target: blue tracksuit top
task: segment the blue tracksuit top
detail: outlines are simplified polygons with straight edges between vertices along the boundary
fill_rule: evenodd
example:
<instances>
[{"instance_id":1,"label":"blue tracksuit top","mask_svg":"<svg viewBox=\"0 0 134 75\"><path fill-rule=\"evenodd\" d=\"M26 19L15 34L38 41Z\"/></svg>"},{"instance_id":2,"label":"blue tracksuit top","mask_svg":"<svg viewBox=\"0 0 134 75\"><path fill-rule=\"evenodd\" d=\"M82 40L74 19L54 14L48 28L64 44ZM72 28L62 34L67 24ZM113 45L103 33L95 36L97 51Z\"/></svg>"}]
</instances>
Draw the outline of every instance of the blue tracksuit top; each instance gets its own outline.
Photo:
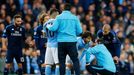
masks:
<instances>
[{"instance_id":1,"label":"blue tracksuit top","mask_svg":"<svg viewBox=\"0 0 134 75\"><path fill-rule=\"evenodd\" d=\"M86 53L86 62L89 63L90 63L90 59L89 61L90 57L91 54L95 55L97 61L97 65L100 66L104 67L103 68L112 72L116 72L116 68L112 57L110 53L106 47L102 44L99 44L91 48L88 48L87 52Z\"/></svg>"},{"instance_id":2,"label":"blue tracksuit top","mask_svg":"<svg viewBox=\"0 0 134 75\"><path fill-rule=\"evenodd\" d=\"M59 15L57 16L53 24L53 26L47 28L52 31L57 31L57 41L60 42L76 42L77 40L77 35L80 35L82 33L82 29L79 19L69 11L64 11Z\"/></svg>"}]
</instances>

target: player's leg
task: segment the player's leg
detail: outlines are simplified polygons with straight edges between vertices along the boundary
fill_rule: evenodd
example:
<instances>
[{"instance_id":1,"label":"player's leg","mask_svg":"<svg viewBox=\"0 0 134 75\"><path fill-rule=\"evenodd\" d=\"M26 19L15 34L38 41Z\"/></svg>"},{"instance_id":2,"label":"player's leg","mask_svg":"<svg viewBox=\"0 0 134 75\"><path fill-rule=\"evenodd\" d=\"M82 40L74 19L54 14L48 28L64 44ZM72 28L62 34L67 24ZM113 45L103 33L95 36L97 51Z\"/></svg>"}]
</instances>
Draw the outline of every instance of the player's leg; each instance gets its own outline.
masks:
<instances>
[{"instance_id":1,"label":"player's leg","mask_svg":"<svg viewBox=\"0 0 134 75\"><path fill-rule=\"evenodd\" d=\"M97 73L101 74L102 75L111 75L115 74L103 68L103 66L91 65L87 65L86 68L88 72L92 73L92 75L97 75Z\"/></svg>"},{"instance_id":2,"label":"player's leg","mask_svg":"<svg viewBox=\"0 0 134 75\"><path fill-rule=\"evenodd\" d=\"M46 51L45 60L46 67L45 70L45 75L51 75L51 65L55 63L54 62L53 60L54 60L52 56L52 51L50 47L47 47Z\"/></svg>"},{"instance_id":3,"label":"player's leg","mask_svg":"<svg viewBox=\"0 0 134 75\"><path fill-rule=\"evenodd\" d=\"M8 75L10 67L11 66L10 63L6 63L4 70L4 75Z\"/></svg>"},{"instance_id":4,"label":"player's leg","mask_svg":"<svg viewBox=\"0 0 134 75\"><path fill-rule=\"evenodd\" d=\"M71 75L71 71L72 65L73 64L69 56L67 54L66 59L66 75Z\"/></svg>"},{"instance_id":5,"label":"player's leg","mask_svg":"<svg viewBox=\"0 0 134 75\"><path fill-rule=\"evenodd\" d=\"M46 50L45 48L39 48L41 49L37 50L38 55L37 62L39 69L39 70L41 74L41 75L45 75L45 65L44 67L45 64L44 63Z\"/></svg>"},{"instance_id":6,"label":"player's leg","mask_svg":"<svg viewBox=\"0 0 134 75\"><path fill-rule=\"evenodd\" d=\"M56 65L55 71L55 75L60 75L59 72L59 65L58 52L58 48L51 48L54 61L54 62Z\"/></svg>"},{"instance_id":7,"label":"player's leg","mask_svg":"<svg viewBox=\"0 0 134 75\"><path fill-rule=\"evenodd\" d=\"M93 75L97 75L98 71L104 69L105 68L95 65L87 65L86 67L87 71ZM98 70L98 69L99 69L100 70Z\"/></svg>"},{"instance_id":8,"label":"player's leg","mask_svg":"<svg viewBox=\"0 0 134 75\"><path fill-rule=\"evenodd\" d=\"M76 75L80 75L80 66L79 62L77 49L76 46L76 42L72 42L67 44L68 50L67 49L68 54L70 57L73 63L73 67L75 71L75 73Z\"/></svg>"},{"instance_id":9,"label":"player's leg","mask_svg":"<svg viewBox=\"0 0 134 75\"><path fill-rule=\"evenodd\" d=\"M13 55L11 51L9 50L8 49L6 56L7 54L6 59L6 64L4 70L4 75L8 75L10 67L11 67L11 63L13 62Z\"/></svg>"},{"instance_id":10,"label":"player's leg","mask_svg":"<svg viewBox=\"0 0 134 75\"><path fill-rule=\"evenodd\" d=\"M24 59L22 55L22 51L20 50L16 50L15 56L14 54L16 60L18 64L18 75L22 75L23 73L22 63L24 62Z\"/></svg>"}]
</instances>

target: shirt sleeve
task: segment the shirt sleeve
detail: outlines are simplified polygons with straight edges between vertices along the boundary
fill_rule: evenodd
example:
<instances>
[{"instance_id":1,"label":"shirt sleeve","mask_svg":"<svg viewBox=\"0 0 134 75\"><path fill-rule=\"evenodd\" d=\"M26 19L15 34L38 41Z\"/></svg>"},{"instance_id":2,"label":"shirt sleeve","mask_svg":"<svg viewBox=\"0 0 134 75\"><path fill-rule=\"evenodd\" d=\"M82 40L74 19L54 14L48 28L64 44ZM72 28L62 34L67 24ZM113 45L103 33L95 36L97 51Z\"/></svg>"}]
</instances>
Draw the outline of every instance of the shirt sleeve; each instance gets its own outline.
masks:
<instances>
[{"instance_id":1,"label":"shirt sleeve","mask_svg":"<svg viewBox=\"0 0 134 75\"><path fill-rule=\"evenodd\" d=\"M113 31L111 31L111 41L114 43L116 43L118 38L117 37L116 33Z\"/></svg>"},{"instance_id":2,"label":"shirt sleeve","mask_svg":"<svg viewBox=\"0 0 134 75\"><path fill-rule=\"evenodd\" d=\"M99 30L97 33L97 37L100 38L102 38L102 30Z\"/></svg>"},{"instance_id":3,"label":"shirt sleeve","mask_svg":"<svg viewBox=\"0 0 134 75\"><path fill-rule=\"evenodd\" d=\"M47 27L50 31L56 31L58 29L59 25L58 18L56 18L53 23L53 25L51 24L47 24L46 28Z\"/></svg>"}]
</instances>

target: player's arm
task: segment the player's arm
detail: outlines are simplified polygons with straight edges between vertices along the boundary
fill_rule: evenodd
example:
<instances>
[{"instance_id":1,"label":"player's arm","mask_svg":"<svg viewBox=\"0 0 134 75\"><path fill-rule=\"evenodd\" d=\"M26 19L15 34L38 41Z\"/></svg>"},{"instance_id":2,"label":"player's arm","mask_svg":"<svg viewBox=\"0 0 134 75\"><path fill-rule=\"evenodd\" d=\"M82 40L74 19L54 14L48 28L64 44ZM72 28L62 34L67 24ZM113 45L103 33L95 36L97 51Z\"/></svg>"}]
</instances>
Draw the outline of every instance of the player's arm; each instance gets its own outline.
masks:
<instances>
[{"instance_id":1,"label":"player's arm","mask_svg":"<svg viewBox=\"0 0 134 75\"><path fill-rule=\"evenodd\" d=\"M92 60L90 60L92 54L95 55L93 54L99 53L99 49L96 45L95 47L90 48L90 46L86 52L86 63L88 64L92 62Z\"/></svg>"},{"instance_id":2,"label":"player's arm","mask_svg":"<svg viewBox=\"0 0 134 75\"><path fill-rule=\"evenodd\" d=\"M47 24L46 28L47 27L50 31L56 31L58 29L59 25L59 19L57 18L53 21L53 25L51 24Z\"/></svg>"},{"instance_id":3,"label":"player's arm","mask_svg":"<svg viewBox=\"0 0 134 75\"><path fill-rule=\"evenodd\" d=\"M113 31L111 31L111 42L116 43L118 38L115 32Z\"/></svg>"},{"instance_id":4,"label":"player's arm","mask_svg":"<svg viewBox=\"0 0 134 75\"><path fill-rule=\"evenodd\" d=\"M38 47L39 43L39 36L38 29L37 27L34 31L34 38L35 44L37 48L38 49L39 49L39 45Z\"/></svg>"},{"instance_id":5,"label":"player's arm","mask_svg":"<svg viewBox=\"0 0 134 75\"><path fill-rule=\"evenodd\" d=\"M103 34L102 36L102 30L99 30L97 33L97 38L102 38Z\"/></svg>"},{"instance_id":6,"label":"player's arm","mask_svg":"<svg viewBox=\"0 0 134 75\"><path fill-rule=\"evenodd\" d=\"M7 42L8 32L7 28L3 31L2 40L2 50L7 50Z\"/></svg>"}]
</instances>

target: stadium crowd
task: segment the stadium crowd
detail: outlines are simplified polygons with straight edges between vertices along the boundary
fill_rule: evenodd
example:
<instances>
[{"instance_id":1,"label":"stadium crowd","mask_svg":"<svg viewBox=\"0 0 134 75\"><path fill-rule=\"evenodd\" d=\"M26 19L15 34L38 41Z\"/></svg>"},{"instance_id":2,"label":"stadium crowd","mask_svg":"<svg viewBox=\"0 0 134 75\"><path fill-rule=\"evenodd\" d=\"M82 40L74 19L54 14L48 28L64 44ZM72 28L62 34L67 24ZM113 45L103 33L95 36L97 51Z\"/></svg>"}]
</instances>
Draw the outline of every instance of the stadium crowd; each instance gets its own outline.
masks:
<instances>
[{"instance_id":1,"label":"stadium crowd","mask_svg":"<svg viewBox=\"0 0 134 75\"><path fill-rule=\"evenodd\" d=\"M71 8L71 12L77 16L80 20L83 30L83 32L90 31L94 37L95 38L97 38L97 31L102 28L104 24L109 24L114 31L116 32L118 37L121 42L121 52L119 60L119 66L121 74L122 75L133 75L134 73L134 0L70 0L70 4L74 6ZM34 35L34 31L39 24L39 19L38 15L43 11L50 14L49 9L58 9L60 13L64 10L64 3L68 0L0 0L0 72L2 73L4 69L6 53L6 49L4 49L3 50L1 41L3 32L6 26L13 22L13 16L16 14L20 14L22 15L23 23L24 24L22 24L26 31L26 37L25 44L23 50L24 57L25 56L30 56L30 60L33 68L31 69L31 73L32 73L36 72L33 70L40 70L40 66L38 64L41 62L37 62L38 58L40 55L41 54L39 50L37 50L37 48L35 44ZM17 67L18 66L14 65L12 73L16 72L17 68ZM44 44L44 48L46 47ZM15 60L14 63L16 63Z\"/></svg>"}]
</instances>

